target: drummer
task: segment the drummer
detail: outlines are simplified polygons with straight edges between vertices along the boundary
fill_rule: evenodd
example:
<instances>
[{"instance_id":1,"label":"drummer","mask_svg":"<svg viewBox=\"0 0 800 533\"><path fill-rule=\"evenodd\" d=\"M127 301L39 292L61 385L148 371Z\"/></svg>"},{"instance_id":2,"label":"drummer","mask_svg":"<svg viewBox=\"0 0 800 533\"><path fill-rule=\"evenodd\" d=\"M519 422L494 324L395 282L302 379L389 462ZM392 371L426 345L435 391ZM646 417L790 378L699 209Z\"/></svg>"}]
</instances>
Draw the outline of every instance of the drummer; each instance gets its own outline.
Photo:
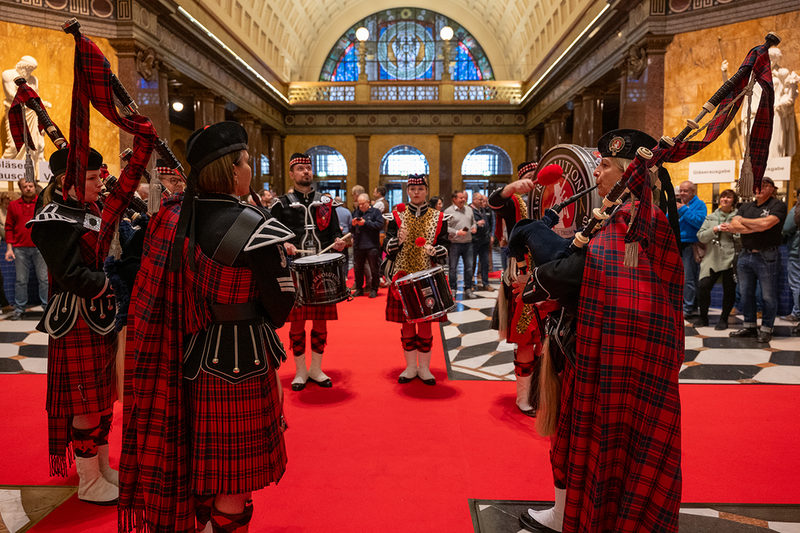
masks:
<instances>
[{"instance_id":1,"label":"drummer","mask_svg":"<svg viewBox=\"0 0 800 533\"><path fill-rule=\"evenodd\" d=\"M447 247L449 243L443 213L429 207L427 202L428 184L426 175L409 175L407 185L409 204L398 204L392 212L386 233L385 248L387 259L384 264L384 274L394 282L405 275L428 269L437 264L445 264L447 260ZM418 376L425 385L436 385L436 380L430 370L432 340L431 321L446 321L446 316L414 323L407 321L394 285L388 291L386 317L388 321L402 323L401 342L407 367L398 378L398 383L406 384Z\"/></svg>"},{"instance_id":2,"label":"drummer","mask_svg":"<svg viewBox=\"0 0 800 533\"><path fill-rule=\"evenodd\" d=\"M325 197L313 187L313 171L310 157L303 153L294 153L289 160L289 175L293 183L293 192L280 196L271 208L271 214L294 232L295 238L284 244L288 255L297 257L320 252L330 246L338 252L344 249L346 242L341 239L342 234L337 215L330 197ZM313 305L300 305L296 304L287 320L290 324L290 338L297 373L292 381L292 391L302 391L309 380L324 388L332 388L332 379L321 370L321 363L327 340L327 320L338 320L336 304ZM306 347L305 324L307 320L313 321L310 333L311 353L310 368L306 366ZM306 228L305 222L307 210L313 223L313 227Z\"/></svg>"}]
</instances>

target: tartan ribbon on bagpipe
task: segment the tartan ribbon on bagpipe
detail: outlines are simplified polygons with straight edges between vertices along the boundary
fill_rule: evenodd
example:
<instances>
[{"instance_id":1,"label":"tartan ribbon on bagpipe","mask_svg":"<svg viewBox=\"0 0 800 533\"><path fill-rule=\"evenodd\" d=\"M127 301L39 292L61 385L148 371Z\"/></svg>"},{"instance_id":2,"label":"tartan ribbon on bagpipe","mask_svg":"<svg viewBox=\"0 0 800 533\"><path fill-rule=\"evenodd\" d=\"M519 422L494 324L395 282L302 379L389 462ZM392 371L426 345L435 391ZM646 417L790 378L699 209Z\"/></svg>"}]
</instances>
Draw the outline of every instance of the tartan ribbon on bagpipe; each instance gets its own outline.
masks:
<instances>
[{"instance_id":1,"label":"tartan ribbon on bagpipe","mask_svg":"<svg viewBox=\"0 0 800 533\"><path fill-rule=\"evenodd\" d=\"M139 184L140 178L150 159L157 138L157 134L149 118L137 114L127 117L121 117L115 105L111 80L112 74L109 62L93 41L79 34L75 34L74 78L70 132L70 148L63 188L65 198L70 187L75 186L78 199L83 202L84 192L84 180L89 152L90 102L106 118L118 127L134 136L132 156L118 179L118 185L104 202L97 257L102 260L107 254L116 224L125 212L132 196Z\"/></svg>"},{"instance_id":2,"label":"tartan ribbon on bagpipe","mask_svg":"<svg viewBox=\"0 0 800 533\"><path fill-rule=\"evenodd\" d=\"M39 96L27 83L17 87L17 92L8 113L9 124L13 141L18 152L25 143L25 140L27 131L27 145L29 149L34 150L36 149L28 129L24 108L28 101L33 100L38 100L39 104L43 105ZM39 124L40 132L44 129L43 125Z\"/></svg>"},{"instance_id":3,"label":"tartan ribbon on bagpipe","mask_svg":"<svg viewBox=\"0 0 800 533\"><path fill-rule=\"evenodd\" d=\"M708 124L704 138L700 141L677 141L674 146L664 148L660 145L652 149L653 157L647 161L637 156L626 170L621 180L627 179L627 188L640 199L640 204L638 213L626 234L625 242L629 243L644 240L651 234L650 222L651 194L644 194L650 187L650 173L647 168L666 163L674 163L693 155L713 142L724 132L733 120L744 98L736 99L749 82L749 76L741 76L720 102L714 115ZM755 78L757 82L762 88L762 94L758 109L751 126L750 141L749 145L754 179L754 192L758 190L766 167L769 145L772 133L774 92L772 83L771 66L768 54L769 45L765 43L752 49L748 54L739 69L746 68ZM733 101L729 109L724 108Z\"/></svg>"}]
</instances>

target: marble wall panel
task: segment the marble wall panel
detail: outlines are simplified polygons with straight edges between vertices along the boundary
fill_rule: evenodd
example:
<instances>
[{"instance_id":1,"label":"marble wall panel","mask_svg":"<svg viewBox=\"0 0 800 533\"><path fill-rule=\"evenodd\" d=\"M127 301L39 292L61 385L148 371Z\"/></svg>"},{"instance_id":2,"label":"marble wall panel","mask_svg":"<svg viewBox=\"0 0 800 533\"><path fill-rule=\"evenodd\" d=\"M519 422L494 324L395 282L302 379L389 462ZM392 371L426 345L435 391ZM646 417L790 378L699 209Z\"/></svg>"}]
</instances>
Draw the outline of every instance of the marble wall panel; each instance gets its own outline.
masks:
<instances>
[{"instance_id":1,"label":"marble wall panel","mask_svg":"<svg viewBox=\"0 0 800 533\"><path fill-rule=\"evenodd\" d=\"M695 117L709 97L719 88L723 81L720 66L723 58L729 61L729 75L734 72L751 48L763 42L765 34L770 31L776 32L782 40L780 47L785 67L800 73L800 10L776 16L764 17L744 22L675 35L673 41L668 45L665 60L664 129L666 134L674 136L684 127L686 119ZM742 154L737 134L730 128L721 138L698 154L680 163L669 166L674 182L678 183L687 176L689 161L740 160ZM792 159L792 190L800 184L800 152ZM711 203L711 185L699 187L699 194L704 201ZM800 118L800 101L795 101L795 116ZM741 124L737 113L736 125ZM793 204L792 194L789 205Z\"/></svg>"},{"instance_id":2,"label":"marble wall panel","mask_svg":"<svg viewBox=\"0 0 800 533\"><path fill-rule=\"evenodd\" d=\"M13 69L23 55L33 56L38 61L38 68L33 72L39 81L39 93L42 99L53 104L48 110L51 117L68 138L69 134L73 79L74 39L59 29L45 29L0 21L0 41L3 45L0 49L0 70ZM104 155L112 174L118 175L120 168L119 154L120 150L119 129L102 116L92 106L90 117L90 144ZM106 56L111 64L112 71L117 72L117 55L107 39L89 36ZM47 138L45 146L45 158L49 157L56 148ZM5 135L3 131L1 139L5 143ZM3 118L7 110L3 109Z\"/></svg>"}]
</instances>

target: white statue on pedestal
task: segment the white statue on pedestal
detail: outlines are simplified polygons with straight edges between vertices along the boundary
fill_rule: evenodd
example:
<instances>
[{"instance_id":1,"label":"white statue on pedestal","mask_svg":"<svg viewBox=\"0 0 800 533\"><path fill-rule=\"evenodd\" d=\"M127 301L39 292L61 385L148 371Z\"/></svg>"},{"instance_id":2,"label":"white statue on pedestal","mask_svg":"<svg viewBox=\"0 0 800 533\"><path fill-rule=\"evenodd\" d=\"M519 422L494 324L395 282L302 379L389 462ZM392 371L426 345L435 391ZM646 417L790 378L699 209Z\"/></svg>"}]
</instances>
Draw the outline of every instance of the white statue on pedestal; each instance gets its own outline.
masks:
<instances>
[{"instance_id":1,"label":"white statue on pedestal","mask_svg":"<svg viewBox=\"0 0 800 533\"><path fill-rule=\"evenodd\" d=\"M774 107L773 130L769 150L769 157L778 157L793 156L796 151L796 123L794 111L794 103L798 95L798 84L800 77L797 73L781 66L782 56L781 50L773 46L769 51L772 70L774 93ZM751 126L758 107L762 91L760 85L755 83L750 107L747 106L747 96L744 97L741 110L741 138L746 139L748 113L750 117ZM724 61L722 71L727 72L727 62Z\"/></svg>"},{"instance_id":2,"label":"white statue on pedestal","mask_svg":"<svg viewBox=\"0 0 800 533\"><path fill-rule=\"evenodd\" d=\"M23 56L13 69L9 69L2 72L2 79L5 96L4 104L5 112L3 120L6 137L6 140L2 157L9 159L24 157L27 147L23 146L19 151L15 148L8 119L8 113L17 91L17 86L13 80L20 76L24 77L28 85L38 93L38 79L32 74L38 65L36 59L30 56ZM25 115L30 137L36 149L31 154L35 169L39 169L39 162L44 160L44 148L45 142L43 134L39 131L38 120L34 111L25 106ZM41 101L44 106L51 107L49 102Z\"/></svg>"}]
</instances>

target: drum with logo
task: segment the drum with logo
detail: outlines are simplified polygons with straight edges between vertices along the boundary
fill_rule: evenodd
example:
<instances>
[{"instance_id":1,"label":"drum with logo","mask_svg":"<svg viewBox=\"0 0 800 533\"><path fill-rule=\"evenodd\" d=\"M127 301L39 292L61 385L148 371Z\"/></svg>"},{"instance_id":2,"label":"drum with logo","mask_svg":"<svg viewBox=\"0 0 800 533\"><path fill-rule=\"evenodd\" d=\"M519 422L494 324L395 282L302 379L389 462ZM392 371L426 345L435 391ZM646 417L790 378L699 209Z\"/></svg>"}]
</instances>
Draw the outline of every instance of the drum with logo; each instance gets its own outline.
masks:
<instances>
[{"instance_id":1,"label":"drum with logo","mask_svg":"<svg viewBox=\"0 0 800 533\"><path fill-rule=\"evenodd\" d=\"M303 305L320 305L338 303L348 298L348 290L346 285L347 269L347 262L345 256L340 253L325 253L300 258L293 261L291 265L291 270L299 301Z\"/></svg>"},{"instance_id":2,"label":"drum with logo","mask_svg":"<svg viewBox=\"0 0 800 533\"><path fill-rule=\"evenodd\" d=\"M601 159L596 149L569 144L559 144L547 151L539 161L538 170L550 164L557 164L563 169L563 176L557 183L545 187L540 185L530 192L528 200L529 218L539 219L548 208L588 189L596 183L592 173ZM592 209L602 206L602 201L596 190L563 209L559 222L551 229L563 238L572 238L577 230L587 224L591 217Z\"/></svg>"},{"instance_id":3,"label":"drum with logo","mask_svg":"<svg viewBox=\"0 0 800 533\"><path fill-rule=\"evenodd\" d=\"M442 316L455 307L455 303L453 299L444 269L440 265L432 268L413 273L398 279L395 284L400 297L404 313L410 323L430 320Z\"/></svg>"}]
</instances>

